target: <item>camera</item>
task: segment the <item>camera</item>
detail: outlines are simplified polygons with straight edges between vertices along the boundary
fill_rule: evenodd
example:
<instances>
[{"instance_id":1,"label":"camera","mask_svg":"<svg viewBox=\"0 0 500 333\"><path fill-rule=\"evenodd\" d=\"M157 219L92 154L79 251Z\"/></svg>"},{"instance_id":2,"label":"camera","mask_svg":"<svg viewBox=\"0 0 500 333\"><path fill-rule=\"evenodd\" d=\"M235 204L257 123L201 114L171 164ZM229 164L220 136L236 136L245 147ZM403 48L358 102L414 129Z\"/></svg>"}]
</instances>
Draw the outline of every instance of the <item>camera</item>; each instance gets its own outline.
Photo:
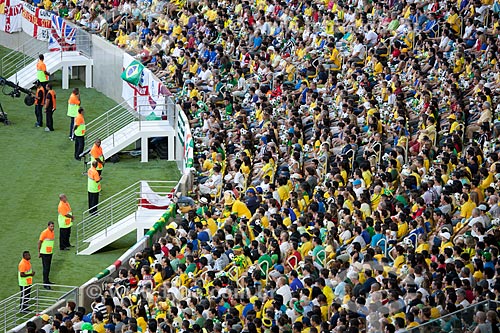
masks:
<instances>
[{"instance_id":1,"label":"camera","mask_svg":"<svg viewBox=\"0 0 500 333\"><path fill-rule=\"evenodd\" d=\"M32 94L31 90L26 89L2 77L0 77L0 86L2 86L2 92L6 95L10 96L14 98L18 98L21 97L21 93L25 93L27 95L24 100L24 103L28 106L29 106L33 105L35 101L35 97ZM9 92L5 92L5 85L13 89Z\"/></svg>"}]
</instances>

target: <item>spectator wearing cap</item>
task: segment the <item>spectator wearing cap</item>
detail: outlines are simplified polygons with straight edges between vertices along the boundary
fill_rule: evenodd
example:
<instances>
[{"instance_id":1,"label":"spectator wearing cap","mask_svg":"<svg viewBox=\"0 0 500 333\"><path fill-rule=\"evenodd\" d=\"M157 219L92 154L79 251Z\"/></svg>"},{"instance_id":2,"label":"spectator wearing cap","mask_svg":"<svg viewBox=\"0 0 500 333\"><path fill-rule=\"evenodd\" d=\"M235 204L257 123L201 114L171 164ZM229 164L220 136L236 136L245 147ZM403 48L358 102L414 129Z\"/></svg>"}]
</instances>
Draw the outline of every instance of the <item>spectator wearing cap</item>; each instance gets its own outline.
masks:
<instances>
[{"instance_id":1,"label":"spectator wearing cap","mask_svg":"<svg viewBox=\"0 0 500 333\"><path fill-rule=\"evenodd\" d=\"M353 184L353 189L356 195L358 200L362 197L361 196L365 190L365 188L363 187L361 179L355 179L352 184Z\"/></svg>"},{"instance_id":2,"label":"spectator wearing cap","mask_svg":"<svg viewBox=\"0 0 500 333\"><path fill-rule=\"evenodd\" d=\"M196 210L196 214L199 216L203 216L204 213L210 209L208 206L208 201L207 197L203 196L199 198L199 206Z\"/></svg>"},{"instance_id":3,"label":"spectator wearing cap","mask_svg":"<svg viewBox=\"0 0 500 333\"><path fill-rule=\"evenodd\" d=\"M451 240L451 236L450 232L446 231L445 232L441 232L440 235L441 241L440 252L442 252L447 248L453 248L453 244Z\"/></svg>"},{"instance_id":4,"label":"spectator wearing cap","mask_svg":"<svg viewBox=\"0 0 500 333\"><path fill-rule=\"evenodd\" d=\"M487 205L483 203L478 206L478 208L480 212L480 217L481 217L483 221L483 225L485 228L489 228L491 225L491 220L487 213L488 209Z\"/></svg>"},{"instance_id":5,"label":"spectator wearing cap","mask_svg":"<svg viewBox=\"0 0 500 333\"><path fill-rule=\"evenodd\" d=\"M44 314L39 317L41 320L41 330L45 331L45 333L50 333L52 326L50 322L51 321L51 317L47 314Z\"/></svg>"},{"instance_id":6,"label":"spectator wearing cap","mask_svg":"<svg viewBox=\"0 0 500 333\"><path fill-rule=\"evenodd\" d=\"M488 252L483 252L482 257L483 261L483 265L484 269L490 268L490 269L494 270L496 268L494 268L495 266L492 260L492 253Z\"/></svg>"}]
</instances>

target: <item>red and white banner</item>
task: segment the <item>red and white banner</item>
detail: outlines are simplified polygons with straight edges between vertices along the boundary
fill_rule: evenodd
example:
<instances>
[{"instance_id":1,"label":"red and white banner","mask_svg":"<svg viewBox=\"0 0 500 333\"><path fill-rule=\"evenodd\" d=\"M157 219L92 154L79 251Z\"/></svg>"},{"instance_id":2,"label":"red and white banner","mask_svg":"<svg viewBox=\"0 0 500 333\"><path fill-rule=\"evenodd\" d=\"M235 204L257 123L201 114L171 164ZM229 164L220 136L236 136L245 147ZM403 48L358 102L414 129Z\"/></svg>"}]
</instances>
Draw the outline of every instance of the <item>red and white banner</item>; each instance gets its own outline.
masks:
<instances>
[{"instance_id":1,"label":"red and white banner","mask_svg":"<svg viewBox=\"0 0 500 333\"><path fill-rule=\"evenodd\" d=\"M150 115L153 112L156 116L161 117L163 112L166 111L166 98L164 97L171 95L170 91L164 86L162 82L157 79L148 68L143 68L141 80L137 86L135 86L123 80L122 97L133 108L144 116ZM125 52L123 62L123 68L127 68L134 59L134 58Z\"/></svg>"},{"instance_id":2,"label":"red and white banner","mask_svg":"<svg viewBox=\"0 0 500 333\"><path fill-rule=\"evenodd\" d=\"M51 19L52 25L51 34L49 38L49 52L58 51L72 51L76 50L76 38L77 28L72 27L62 18L54 14Z\"/></svg>"},{"instance_id":3,"label":"red and white banner","mask_svg":"<svg viewBox=\"0 0 500 333\"><path fill-rule=\"evenodd\" d=\"M22 30L29 35L36 38L40 40L48 40L49 38L52 26L52 21L51 19L53 14L50 12L27 3L23 3L22 20Z\"/></svg>"},{"instance_id":4,"label":"red and white banner","mask_svg":"<svg viewBox=\"0 0 500 333\"><path fill-rule=\"evenodd\" d=\"M0 31L4 31L10 33L21 31L21 26L23 5L20 0L0 0Z\"/></svg>"}]
</instances>

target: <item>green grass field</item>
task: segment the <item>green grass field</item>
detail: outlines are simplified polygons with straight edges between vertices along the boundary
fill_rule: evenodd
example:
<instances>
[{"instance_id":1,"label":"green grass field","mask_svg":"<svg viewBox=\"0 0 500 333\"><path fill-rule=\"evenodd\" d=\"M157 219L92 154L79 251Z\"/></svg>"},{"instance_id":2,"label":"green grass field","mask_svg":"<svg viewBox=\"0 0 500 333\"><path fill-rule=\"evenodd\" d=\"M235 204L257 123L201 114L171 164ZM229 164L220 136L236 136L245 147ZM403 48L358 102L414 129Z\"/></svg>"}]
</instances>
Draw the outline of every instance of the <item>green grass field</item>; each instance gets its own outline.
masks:
<instances>
[{"instance_id":1,"label":"green grass field","mask_svg":"<svg viewBox=\"0 0 500 333\"><path fill-rule=\"evenodd\" d=\"M33 283L42 283L41 260L37 258L37 239L49 220L57 221L58 194L62 193L66 194L77 219L81 219L82 213L88 207L86 185L88 180L82 175L83 163L73 160L74 144L68 138L69 120L66 116L66 106L71 90L62 90L56 74L55 87L58 107L54 115L54 132L44 132L44 128L35 128L34 106L28 108L23 102L23 98L13 99L0 93L0 101L12 124L6 127L0 122L0 168L1 172L0 209L0 218L3 229L0 235L1 250L4 254L3 268L0 272L0 280L3 286L0 290L0 300L19 291L17 284L17 266L25 249L31 251L33 268L37 273ZM58 232L56 223L56 249L53 259L51 280L58 284L78 286L112 263L128 248L136 242L134 232L91 256L78 256L72 251L59 251L57 246L58 242ZM139 158L128 157L115 164L110 163L106 164L103 175L103 192L100 201L108 197L139 180L178 180L180 175L175 162L151 159L149 163L141 163ZM117 104L94 89L86 89L82 81L72 80L69 88L79 87L86 112L85 117L87 123ZM0 46L0 59L8 50ZM75 231L70 238L75 243Z\"/></svg>"}]
</instances>

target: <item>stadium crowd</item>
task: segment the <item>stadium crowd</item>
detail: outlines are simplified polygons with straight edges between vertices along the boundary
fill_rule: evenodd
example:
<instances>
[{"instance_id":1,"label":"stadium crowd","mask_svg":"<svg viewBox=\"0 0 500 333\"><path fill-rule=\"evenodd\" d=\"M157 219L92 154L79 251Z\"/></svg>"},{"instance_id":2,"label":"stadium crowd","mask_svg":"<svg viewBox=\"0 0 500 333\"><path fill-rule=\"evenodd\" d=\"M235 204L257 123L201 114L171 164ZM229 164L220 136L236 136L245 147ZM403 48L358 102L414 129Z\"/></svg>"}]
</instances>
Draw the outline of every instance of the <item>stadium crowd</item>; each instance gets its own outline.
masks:
<instances>
[{"instance_id":1,"label":"stadium crowd","mask_svg":"<svg viewBox=\"0 0 500 333\"><path fill-rule=\"evenodd\" d=\"M85 309L63 308L56 328L61 332L81 329L84 321L91 322L98 333L147 332L311 333L332 332L402 332L416 330L432 332L499 332L497 305L500 293L499 230L500 167L497 140L500 129L498 114L500 4L491 0L431 1L310 0L301 2L271 0L241 1L114 1L106 3L97 0L57 4L59 13L99 34L133 53L168 86L189 117L196 143L196 185L191 197L180 197L178 204L182 218L170 224L158 244L136 255L94 302L90 316ZM478 303L474 310L452 313Z\"/></svg>"}]
</instances>

